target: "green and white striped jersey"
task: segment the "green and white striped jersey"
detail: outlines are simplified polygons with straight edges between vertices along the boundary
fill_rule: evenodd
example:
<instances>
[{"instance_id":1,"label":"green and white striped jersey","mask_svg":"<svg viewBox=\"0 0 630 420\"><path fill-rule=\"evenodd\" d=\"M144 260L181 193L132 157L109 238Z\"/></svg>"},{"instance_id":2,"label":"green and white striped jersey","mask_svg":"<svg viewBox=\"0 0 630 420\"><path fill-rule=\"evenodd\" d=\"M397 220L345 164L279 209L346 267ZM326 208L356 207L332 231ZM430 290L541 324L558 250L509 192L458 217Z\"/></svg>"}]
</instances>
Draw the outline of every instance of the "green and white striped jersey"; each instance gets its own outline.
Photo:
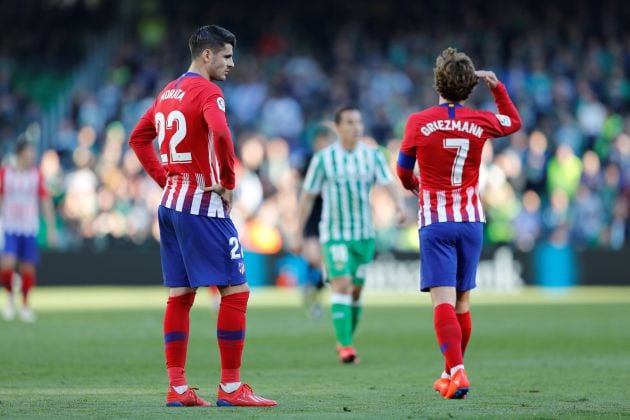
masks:
<instances>
[{"instance_id":1,"label":"green and white striped jersey","mask_svg":"<svg viewBox=\"0 0 630 420\"><path fill-rule=\"evenodd\" d=\"M310 163L304 182L303 188L307 193L317 194L321 192L323 203L322 213L319 227L321 243L333 240L359 240L373 238L375 234L372 219L372 212L369 196L370 190L374 183L385 184L392 182L393 178L383 155L378 149L370 147L359 141L354 150L350 152L343 148L340 142L336 142L316 153Z\"/></svg>"}]
</instances>

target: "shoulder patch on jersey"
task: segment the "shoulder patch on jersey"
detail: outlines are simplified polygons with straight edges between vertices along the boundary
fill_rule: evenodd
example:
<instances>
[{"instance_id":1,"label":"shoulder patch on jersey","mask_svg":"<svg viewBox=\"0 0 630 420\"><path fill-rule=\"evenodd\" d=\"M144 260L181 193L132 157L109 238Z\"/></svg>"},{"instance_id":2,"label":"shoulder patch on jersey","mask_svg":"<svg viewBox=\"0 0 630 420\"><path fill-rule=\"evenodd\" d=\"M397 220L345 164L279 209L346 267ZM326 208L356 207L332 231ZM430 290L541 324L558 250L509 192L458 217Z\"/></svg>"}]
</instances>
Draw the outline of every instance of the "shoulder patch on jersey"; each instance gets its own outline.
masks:
<instances>
[{"instance_id":1,"label":"shoulder patch on jersey","mask_svg":"<svg viewBox=\"0 0 630 420\"><path fill-rule=\"evenodd\" d=\"M496 117L501 125L506 127L510 127L511 125L511 120L508 116L501 114L495 114Z\"/></svg>"},{"instance_id":2,"label":"shoulder patch on jersey","mask_svg":"<svg viewBox=\"0 0 630 420\"><path fill-rule=\"evenodd\" d=\"M217 105L220 110L224 112L225 112L225 102L223 98L222 97L218 97L217 100Z\"/></svg>"}]
</instances>

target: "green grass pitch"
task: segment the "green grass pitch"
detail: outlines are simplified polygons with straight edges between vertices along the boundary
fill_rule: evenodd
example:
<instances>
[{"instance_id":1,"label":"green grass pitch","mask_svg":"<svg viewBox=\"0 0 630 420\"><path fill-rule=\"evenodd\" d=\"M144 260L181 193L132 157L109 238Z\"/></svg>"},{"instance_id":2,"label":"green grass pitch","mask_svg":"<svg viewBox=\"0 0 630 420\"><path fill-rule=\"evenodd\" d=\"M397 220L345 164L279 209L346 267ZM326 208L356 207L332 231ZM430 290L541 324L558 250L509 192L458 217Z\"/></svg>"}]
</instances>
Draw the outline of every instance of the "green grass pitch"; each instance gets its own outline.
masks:
<instances>
[{"instance_id":1,"label":"green grass pitch","mask_svg":"<svg viewBox=\"0 0 630 420\"><path fill-rule=\"evenodd\" d=\"M167 408L163 406L167 384L163 358L161 325L165 292L159 288L39 288L34 295L34 305L40 319L34 324L0 321L0 418L9 418L193 418L396 418L606 418L630 416L630 288L579 288L564 294L550 294L532 289L513 295L479 293L473 296L473 335L465 360L472 388L466 400L444 400L432 390L432 383L443 367L432 328L432 311L426 295L367 295L365 311L355 340L363 362L357 366L340 365L336 359L333 334L328 315L318 320L308 319L295 291L260 290L252 294L242 378L263 396L279 400L276 408ZM207 294L201 290L191 316L191 334L187 368L189 385L199 387L202 396L214 401L219 371L215 332L216 314L211 310Z\"/></svg>"}]
</instances>

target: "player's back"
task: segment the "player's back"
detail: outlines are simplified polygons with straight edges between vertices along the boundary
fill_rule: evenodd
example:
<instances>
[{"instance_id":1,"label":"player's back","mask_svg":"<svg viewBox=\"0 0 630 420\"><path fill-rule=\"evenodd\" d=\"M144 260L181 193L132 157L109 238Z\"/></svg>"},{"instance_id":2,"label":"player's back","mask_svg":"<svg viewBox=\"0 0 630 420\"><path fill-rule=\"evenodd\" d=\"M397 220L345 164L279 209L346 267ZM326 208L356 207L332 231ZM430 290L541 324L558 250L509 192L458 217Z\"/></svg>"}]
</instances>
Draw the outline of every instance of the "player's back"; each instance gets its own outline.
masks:
<instances>
[{"instance_id":1,"label":"player's back","mask_svg":"<svg viewBox=\"0 0 630 420\"><path fill-rule=\"evenodd\" d=\"M471 109L455 103L444 103L414 114L410 117L405 139L401 151L415 155L420 170L419 213L420 227L437 222L456 221L485 222L485 217L479 196L479 170L483 147L487 139L506 135L505 126L511 124L508 117L486 111Z\"/></svg>"},{"instance_id":2,"label":"player's back","mask_svg":"<svg viewBox=\"0 0 630 420\"><path fill-rule=\"evenodd\" d=\"M217 85L195 73L186 73L170 83L158 94L153 107L154 123L158 138L160 160L167 172L167 180L162 199L162 205L179 211L216 217L225 217L225 208L218 194L203 191L204 188L220 182L220 172L213 142L212 132L204 118L204 111L212 104L225 112L225 104L221 90Z\"/></svg>"}]
</instances>

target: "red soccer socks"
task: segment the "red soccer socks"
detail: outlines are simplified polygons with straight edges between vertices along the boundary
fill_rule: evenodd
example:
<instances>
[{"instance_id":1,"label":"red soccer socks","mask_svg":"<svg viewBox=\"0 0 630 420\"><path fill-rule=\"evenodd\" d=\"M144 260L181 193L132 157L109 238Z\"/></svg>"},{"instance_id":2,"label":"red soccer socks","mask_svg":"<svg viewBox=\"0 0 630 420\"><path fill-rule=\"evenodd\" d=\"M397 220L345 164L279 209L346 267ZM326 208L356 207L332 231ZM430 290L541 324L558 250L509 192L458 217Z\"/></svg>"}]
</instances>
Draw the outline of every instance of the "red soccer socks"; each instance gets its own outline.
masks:
<instances>
[{"instance_id":1,"label":"red soccer socks","mask_svg":"<svg viewBox=\"0 0 630 420\"><path fill-rule=\"evenodd\" d=\"M221 360L221 383L223 384L240 382L240 373L241 361L245 335L247 302L249 297L249 292L241 292L228 295L222 297L219 309L217 323L217 337Z\"/></svg>"},{"instance_id":2,"label":"red soccer socks","mask_svg":"<svg viewBox=\"0 0 630 420\"><path fill-rule=\"evenodd\" d=\"M182 386L187 385L185 374L185 368L189 330L189 313L195 298L195 292L177 296L170 296L167 301L166 309L164 319L164 335L166 364L168 372L170 386Z\"/></svg>"},{"instance_id":3,"label":"red soccer socks","mask_svg":"<svg viewBox=\"0 0 630 420\"><path fill-rule=\"evenodd\" d=\"M445 359L446 365L452 367L458 366L463 364L462 346L462 331L455 312L455 308L449 304L445 303L439 305L434 308L434 326L439 346L442 353Z\"/></svg>"},{"instance_id":4,"label":"red soccer socks","mask_svg":"<svg viewBox=\"0 0 630 420\"><path fill-rule=\"evenodd\" d=\"M2 282L3 287L9 292L12 292L12 286L13 270L2 270L0 274L0 279Z\"/></svg>"},{"instance_id":5,"label":"red soccer socks","mask_svg":"<svg viewBox=\"0 0 630 420\"><path fill-rule=\"evenodd\" d=\"M462 356L464 356L471 335L472 329L472 324L471 315L469 311L461 314L456 314L461 330L462 334L461 346L462 352Z\"/></svg>"},{"instance_id":6,"label":"red soccer socks","mask_svg":"<svg viewBox=\"0 0 630 420\"><path fill-rule=\"evenodd\" d=\"M26 308L28 305L28 301L29 293L34 286L35 286L36 280L35 272L28 270L21 270L22 283L22 287L21 287L23 299L23 304Z\"/></svg>"}]
</instances>

